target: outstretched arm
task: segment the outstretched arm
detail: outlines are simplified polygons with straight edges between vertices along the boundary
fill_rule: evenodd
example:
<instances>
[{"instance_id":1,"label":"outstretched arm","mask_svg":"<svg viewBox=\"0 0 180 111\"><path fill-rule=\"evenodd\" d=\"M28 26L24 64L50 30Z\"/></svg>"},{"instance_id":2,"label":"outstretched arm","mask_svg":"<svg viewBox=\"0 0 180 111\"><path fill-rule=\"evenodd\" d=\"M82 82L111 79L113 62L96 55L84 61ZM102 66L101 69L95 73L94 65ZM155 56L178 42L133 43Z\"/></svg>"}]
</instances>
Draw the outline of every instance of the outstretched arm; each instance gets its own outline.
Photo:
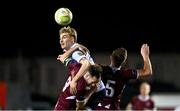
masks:
<instances>
[{"instance_id":1,"label":"outstretched arm","mask_svg":"<svg viewBox=\"0 0 180 111\"><path fill-rule=\"evenodd\" d=\"M152 75L152 67L151 62L149 57L150 51L149 50L149 46L147 44L143 44L141 48L141 54L143 58L144 64L143 68L138 70L139 76L140 77L151 75Z\"/></svg>"},{"instance_id":2,"label":"outstretched arm","mask_svg":"<svg viewBox=\"0 0 180 111\"><path fill-rule=\"evenodd\" d=\"M75 47L71 48L63 54L58 56L57 60L62 61L60 62L64 63L65 59L69 57L73 52L79 48L83 53L89 52L89 50L84 46L80 44L76 43Z\"/></svg>"}]
</instances>

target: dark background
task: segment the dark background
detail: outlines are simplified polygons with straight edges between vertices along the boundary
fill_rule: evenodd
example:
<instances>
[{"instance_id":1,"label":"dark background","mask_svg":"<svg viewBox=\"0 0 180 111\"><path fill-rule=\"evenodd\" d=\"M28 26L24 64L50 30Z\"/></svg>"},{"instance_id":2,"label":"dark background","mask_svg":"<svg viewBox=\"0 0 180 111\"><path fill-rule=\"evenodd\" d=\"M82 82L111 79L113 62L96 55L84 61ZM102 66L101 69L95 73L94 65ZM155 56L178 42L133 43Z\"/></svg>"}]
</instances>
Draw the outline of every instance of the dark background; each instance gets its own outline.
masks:
<instances>
[{"instance_id":1,"label":"dark background","mask_svg":"<svg viewBox=\"0 0 180 111\"><path fill-rule=\"evenodd\" d=\"M135 1L133 2L109 1L111 0L106 1L90 0L86 1L62 0L27 0L23 1L2 1L1 17L0 56L16 56L20 51L25 56L29 57L36 56L56 56L63 51L59 47L58 30L62 27L56 23L54 19L54 14L57 9L61 7L67 7L72 11L73 15L73 20L70 26L75 28L78 33L78 42L83 44L87 46L92 52L104 52L111 51L118 47L123 47L127 48L129 52L138 52L143 42L144 43L148 43L151 49L151 53L175 53L180 52L179 43L179 13L177 3L167 2L139 2Z\"/></svg>"},{"instance_id":2,"label":"dark background","mask_svg":"<svg viewBox=\"0 0 180 111\"><path fill-rule=\"evenodd\" d=\"M18 91L22 91L22 94L31 94L31 98L33 102L46 99L47 98L40 94L47 94L48 98L51 96L51 100L46 100L49 102L53 100L52 108L54 106L57 99L48 92L57 92L57 96L60 85L64 85L63 79L57 79L59 76L65 69L62 64L59 64L56 60L56 58L62 51L59 45L59 30L62 26L57 24L54 19L54 15L56 10L61 7L67 7L73 12L73 19L70 26L75 28L78 33L78 42L88 47L92 55L95 54L100 53L100 59L105 58L106 52L110 52L119 47L124 47L131 53L139 54L140 48L143 43L148 43L150 47L150 51L151 55L154 74L150 80L153 93L160 92L179 92L179 88L175 87L175 83L178 87L179 75L179 66L178 57L180 52L179 43L179 19L180 21L179 12L179 4L172 1L163 2L153 1L125 1L101 0L103 1L95 0L6 0L2 0L0 3L0 51L0 79L6 81L13 90L9 91L11 93L9 97L10 101L15 100L14 103L7 103L18 107L17 109L26 109L26 102L24 102L22 96ZM125 89L124 94L129 95L134 94L138 94L138 86L141 81L137 81L136 83L131 84ZM24 92L23 88L18 90L12 85L17 85L16 82L21 84L24 87L28 89L28 93ZM123 109L131 96L123 96L122 100L124 101L122 105ZM140 62L137 62L132 59L135 67L140 65ZM30 82L32 90L23 83ZM18 102L21 106L14 104ZM8 106L8 108L15 108L12 106ZM54 83L54 88L50 84Z\"/></svg>"}]
</instances>

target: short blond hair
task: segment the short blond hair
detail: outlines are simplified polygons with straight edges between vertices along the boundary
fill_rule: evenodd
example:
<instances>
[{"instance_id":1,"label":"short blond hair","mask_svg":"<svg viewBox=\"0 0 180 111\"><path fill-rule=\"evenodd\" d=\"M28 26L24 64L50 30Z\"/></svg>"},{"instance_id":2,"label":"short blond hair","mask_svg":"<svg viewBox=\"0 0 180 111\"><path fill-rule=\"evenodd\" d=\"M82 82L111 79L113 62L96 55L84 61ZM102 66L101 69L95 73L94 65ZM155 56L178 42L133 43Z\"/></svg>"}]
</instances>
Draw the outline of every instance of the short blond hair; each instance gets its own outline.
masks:
<instances>
[{"instance_id":1,"label":"short blond hair","mask_svg":"<svg viewBox=\"0 0 180 111\"><path fill-rule=\"evenodd\" d=\"M77 42L77 33L75 29L70 27L71 26L66 26L68 27L64 27L59 30L59 34L66 33L70 34L69 35L74 37L75 42Z\"/></svg>"}]
</instances>

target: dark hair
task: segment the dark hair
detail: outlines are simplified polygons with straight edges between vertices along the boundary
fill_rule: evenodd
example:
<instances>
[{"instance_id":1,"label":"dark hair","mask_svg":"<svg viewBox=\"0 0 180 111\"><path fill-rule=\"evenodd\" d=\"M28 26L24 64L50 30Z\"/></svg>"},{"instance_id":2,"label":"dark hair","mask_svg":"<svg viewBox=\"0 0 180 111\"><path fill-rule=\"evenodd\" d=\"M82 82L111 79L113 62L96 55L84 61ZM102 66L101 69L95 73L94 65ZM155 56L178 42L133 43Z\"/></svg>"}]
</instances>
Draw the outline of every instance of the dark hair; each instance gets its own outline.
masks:
<instances>
[{"instance_id":1,"label":"dark hair","mask_svg":"<svg viewBox=\"0 0 180 111\"><path fill-rule=\"evenodd\" d=\"M91 76L95 76L98 80L101 76L102 72L102 67L101 66L96 64L97 65L92 65L89 67L89 71L91 75Z\"/></svg>"},{"instance_id":2,"label":"dark hair","mask_svg":"<svg viewBox=\"0 0 180 111\"><path fill-rule=\"evenodd\" d=\"M111 57L112 55L113 64L114 62L115 67L120 67L118 66L122 65L123 61L124 62L127 57L127 50L124 48L118 48L113 51Z\"/></svg>"},{"instance_id":3,"label":"dark hair","mask_svg":"<svg viewBox=\"0 0 180 111\"><path fill-rule=\"evenodd\" d=\"M69 33L69 35L74 37L75 42L77 42L77 33L75 29L70 27L71 26L66 26L68 27L64 27L59 30L59 34L65 33Z\"/></svg>"}]
</instances>

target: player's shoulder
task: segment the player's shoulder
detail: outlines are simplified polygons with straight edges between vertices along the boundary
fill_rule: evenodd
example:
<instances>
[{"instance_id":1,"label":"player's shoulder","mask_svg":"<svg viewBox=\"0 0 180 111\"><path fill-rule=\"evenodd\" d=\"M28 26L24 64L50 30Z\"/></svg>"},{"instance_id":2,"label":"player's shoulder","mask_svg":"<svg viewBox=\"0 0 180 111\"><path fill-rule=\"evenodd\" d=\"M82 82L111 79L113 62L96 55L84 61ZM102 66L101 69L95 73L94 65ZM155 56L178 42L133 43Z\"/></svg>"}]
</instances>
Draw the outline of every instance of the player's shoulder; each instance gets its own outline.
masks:
<instances>
[{"instance_id":1,"label":"player's shoulder","mask_svg":"<svg viewBox=\"0 0 180 111\"><path fill-rule=\"evenodd\" d=\"M148 99L152 102L154 102L154 99L151 97Z\"/></svg>"},{"instance_id":2,"label":"player's shoulder","mask_svg":"<svg viewBox=\"0 0 180 111\"><path fill-rule=\"evenodd\" d=\"M121 70L123 71L130 70L130 68L124 67L122 65Z\"/></svg>"},{"instance_id":3,"label":"player's shoulder","mask_svg":"<svg viewBox=\"0 0 180 111\"><path fill-rule=\"evenodd\" d=\"M121 67L120 70L117 71L120 73L124 73L128 71L129 70L131 69L125 67Z\"/></svg>"},{"instance_id":4,"label":"player's shoulder","mask_svg":"<svg viewBox=\"0 0 180 111\"><path fill-rule=\"evenodd\" d=\"M103 73L102 72L103 77L109 77L113 72L112 68L108 65L104 64L100 64L100 65L102 69Z\"/></svg>"},{"instance_id":5,"label":"player's shoulder","mask_svg":"<svg viewBox=\"0 0 180 111\"><path fill-rule=\"evenodd\" d=\"M112 68L108 65L104 64L99 64L97 65L101 66L103 70L110 70Z\"/></svg>"},{"instance_id":6,"label":"player's shoulder","mask_svg":"<svg viewBox=\"0 0 180 111\"><path fill-rule=\"evenodd\" d=\"M135 70L130 68L125 67L121 67L120 72L127 72Z\"/></svg>"},{"instance_id":7,"label":"player's shoulder","mask_svg":"<svg viewBox=\"0 0 180 111\"><path fill-rule=\"evenodd\" d=\"M71 54L73 55L77 55L81 56L85 54L80 50L76 50Z\"/></svg>"},{"instance_id":8,"label":"player's shoulder","mask_svg":"<svg viewBox=\"0 0 180 111\"><path fill-rule=\"evenodd\" d=\"M71 56L72 58L79 62L84 56L85 58L85 55L82 51L78 50L77 50L73 52Z\"/></svg>"}]
</instances>

